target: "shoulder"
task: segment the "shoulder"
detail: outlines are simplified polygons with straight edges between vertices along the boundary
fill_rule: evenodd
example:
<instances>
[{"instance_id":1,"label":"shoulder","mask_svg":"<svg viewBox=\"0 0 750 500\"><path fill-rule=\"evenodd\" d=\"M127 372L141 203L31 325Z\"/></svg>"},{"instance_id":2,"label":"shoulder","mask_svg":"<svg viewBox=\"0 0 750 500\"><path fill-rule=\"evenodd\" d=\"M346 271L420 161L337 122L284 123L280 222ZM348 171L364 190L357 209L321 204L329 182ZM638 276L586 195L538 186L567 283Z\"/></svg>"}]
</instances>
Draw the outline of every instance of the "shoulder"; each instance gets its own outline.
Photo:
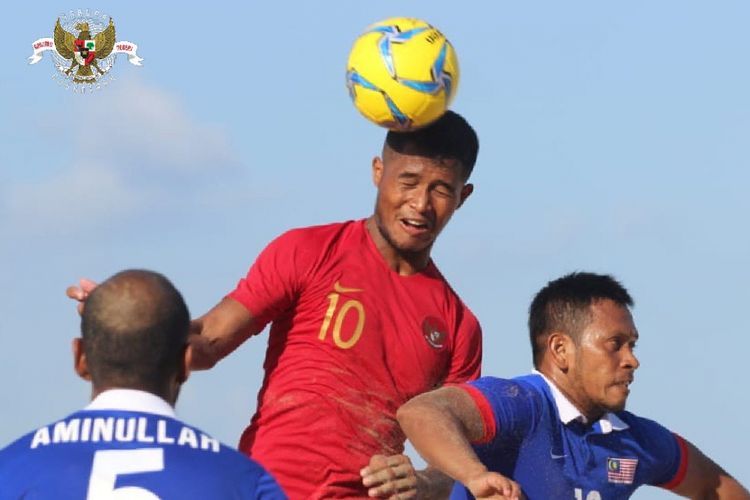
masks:
<instances>
[{"instance_id":1,"label":"shoulder","mask_svg":"<svg viewBox=\"0 0 750 500\"><path fill-rule=\"evenodd\" d=\"M479 329L479 320L458 294L439 269L434 261L430 261L429 267L424 271L426 275L438 281L445 291L445 295L448 301L456 311L460 321L465 324Z\"/></svg>"},{"instance_id":2,"label":"shoulder","mask_svg":"<svg viewBox=\"0 0 750 500\"><path fill-rule=\"evenodd\" d=\"M483 439L473 444L488 445L492 447L511 441L519 442L524 440L538 426L549 406L545 400L544 392L537 386L534 380L527 377L519 377L512 379L505 379L485 376L462 386L473 400L484 424L485 433Z\"/></svg>"},{"instance_id":3,"label":"shoulder","mask_svg":"<svg viewBox=\"0 0 750 500\"><path fill-rule=\"evenodd\" d=\"M546 396L539 382L542 378L535 375L530 375L508 379L486 376L467 383L464 386L473 397L479 392L495 409L500 403L504 406L515 404L540 408Z\"/></svg>"},{"instance_id":4,"label":"shoulder","mask_svg":"<svg viewBox=\"0 0 750 500\"><path fill-rule=\"evenodd\" d=\"M23 483L36 475L41 471L45 471L50 468L55 469L55 464L61 461L62 454L49 452L50 448L49 444L55 439L55 428L60 435L67 433L67 424L75 414L42 426L18 438L0 451L0 485L18 485Z\"/></svg>"},{"instance_id":5,"label":"shoulder","mask_svg":"<svg viewBox=\"0 0 750 500\"><path fill-rule=\"evenodd\" d=\"M31 448L30 445L36 432L35 430L17 439L4 448L0 450L0 478L7 475L12 469L25 459ZM2 483L2 479L0 479L0 483Z\"/></svg>"},{"instance_id":6,"label":"shoulder","mask_svg":"<svg viewBox=\"0 0 750 500\"><path fill-rule=\"evenodd\" d=\"M299 245L310 246L321 245L356 233L362 230L364 222L360 220L349 221L297 228L291 229L283 233L273 240L272 244Z\"/></svg>"},{"instance_id":7,"label":"shoulder","mask_svg":"<svg viewBox=\"0 0 750 500\"><path fill-rule=\"evenodd\" d=\"M665 427L650 419L638 416L626 411L617 412L617 416L629 426L621 435L620 445L633 451L642 465L645 483L671 489L681 481L684 476L687 465L687 456L688 452L685 441Z\"/></svg>"},{"instance_id":8,"label":"shoulder","mask_svg":"<svg viewBox=\"0 0 750 500\"><path fill-rule=\"evenodd\" d=\"M627 411L616 412L617 417L628 425L628 434L641 445L653 449L657 449L669 444L675 443L674 434L669 430L654 420L639 416Z\"/></svg>"},{"instance_id":9,"label":"shoulder","mask_svg":"<svg viewBox=\"0 0 750 500\"><path fill-rule=\"evenodd\" d=\"M505 395L513 397L519 396L532 397L538 397L543 396L543 390L541 383L543 384L543 380L537 375L527 375L507 379L490 376L484 376L468 384L489 392L501 392Z\"/></svg>"}]
</instances>

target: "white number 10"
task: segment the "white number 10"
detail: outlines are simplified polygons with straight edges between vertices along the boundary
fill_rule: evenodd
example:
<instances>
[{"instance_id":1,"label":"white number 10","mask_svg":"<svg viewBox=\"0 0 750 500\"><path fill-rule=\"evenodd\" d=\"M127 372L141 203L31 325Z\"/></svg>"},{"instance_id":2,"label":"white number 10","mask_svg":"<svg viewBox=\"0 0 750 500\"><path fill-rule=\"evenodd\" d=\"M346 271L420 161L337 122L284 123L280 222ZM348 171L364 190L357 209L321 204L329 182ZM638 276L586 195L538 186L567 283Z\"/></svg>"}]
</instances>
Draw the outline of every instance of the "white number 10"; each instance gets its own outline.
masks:
<instances>
[{"instance_id":1,"label":"white number 10","mask_svg":"<svg viewBox=\"0 0 750 500\"><path fill-rule=\"evenodd\" d=\"M87 494L87 500L160 500L158 496L143 488L131 486L115 488L117 475L159 471L164 469L164 454L162 448L143 448L141 449L109 450L97 451L94 456Z\"/></svg>"}]
</instances>

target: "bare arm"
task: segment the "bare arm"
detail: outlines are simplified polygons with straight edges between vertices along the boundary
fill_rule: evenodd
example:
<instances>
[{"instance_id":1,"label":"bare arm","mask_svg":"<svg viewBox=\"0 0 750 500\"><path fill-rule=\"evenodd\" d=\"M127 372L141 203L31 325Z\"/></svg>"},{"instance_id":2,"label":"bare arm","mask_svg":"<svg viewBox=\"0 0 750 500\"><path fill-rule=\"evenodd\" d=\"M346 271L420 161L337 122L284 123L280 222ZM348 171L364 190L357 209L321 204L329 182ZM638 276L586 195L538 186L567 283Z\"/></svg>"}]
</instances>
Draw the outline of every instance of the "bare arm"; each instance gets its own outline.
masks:
<instances>
[{"instance_id":1,"label":"bare arm","mask_svg":"<svg viewBox=\"0 0 750 500\"><path fill-rule=\"evenodd\" d=\"M196 370L202 370L211 368L220 360L232 352L248 338L260 330L249 311L240 303L230 298L224 298L222 301L202 316L191 322L189 340L193 353L191 369Z\"/></svg>"},{"instance_id":2,"label":"bare arm","mask_svg":"<svg viewBox=\"0 0 750 500\"><path fill-rule=\"evenodd\" d=\"M207 313L191 322L189 342L192 347L192 355L191 370L201 370L211 368L221 359L233 351L253 334L258 333L260 329L247 309L237 301L229 298L225 298ZM71 286L67 288L66 295L78 302L78 313L82 314L87 298L97 285L94 281L84 278L79 281L79 286Z\"/></svg>"},{"instance_id":3,"label":"bare arm","mask_svg":"<svg viewBox=\"0 0 750 500\"><path fill-rule=\"evenodd\" d=\"M445 387L415 397L400 408L397 413L398 421L406 435L420 455L432 466L465 485L477 499L488 498L506 498L513 499L522 498L520 485L498 473L489 472L479 459L471 446L471 441L479 441L484 435L484 426L481 415L473 400L464 390L454 387Z\"/></svg>"},{"instance_id":4,"label":"bare arm","mask_svg":"<svg viewBox=\"0 0 750 500\"><path fill-rule=\"evenodd\" d=\"M686 442L688 451L688 463L686 475L682 482L673 490L676 494L696 500L750 500L750 492L691 443Z\"/></svg>"},{"instance_id":5,"label":"bare arm","mask_svg":"<svg viewBox=\"0 0 750 500\"><path fill-rule=\"evenodd\" d=\"M421 471L415 470L408 456L404 455L394 455L390 456L376 455L370 459L369 464L360 471L362 478L363 485L368 487L368 496L377 498L425 500L430 499L446 499L450 496L453 480L436 469L430 467Z\"/></svg>"}]
</instances>

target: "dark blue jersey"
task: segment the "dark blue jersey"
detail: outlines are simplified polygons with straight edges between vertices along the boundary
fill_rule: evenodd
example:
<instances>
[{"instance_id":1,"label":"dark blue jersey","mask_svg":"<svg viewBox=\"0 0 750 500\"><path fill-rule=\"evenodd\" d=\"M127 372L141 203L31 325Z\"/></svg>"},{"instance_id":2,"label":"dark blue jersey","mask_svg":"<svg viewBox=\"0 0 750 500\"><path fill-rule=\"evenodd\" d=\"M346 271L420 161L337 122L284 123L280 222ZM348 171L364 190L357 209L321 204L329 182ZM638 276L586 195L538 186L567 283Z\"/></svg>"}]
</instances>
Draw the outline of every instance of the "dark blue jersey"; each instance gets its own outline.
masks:
<instances>
[{"instance_id":1,"label":"dark blue jersey","mask_svg":"<svg viewBox=\"0 0 750 500\"><path fill-rule=\"evenodd\" d=\"M282 499L286 497L274 480L261 466L201 431L168 416L132 411L104 410L84 410L28 434L0 452L0 499L131 499L135 500L172 499Z\"/></svg>"},{"instance_id":2,"label":"dark blue jersey","mask_svg":"<svg viewBox=\"0 0 750 500\"><path fill-rule=\"evenodd\" d=\"M475 444L474 448L480 459L488 468L516 481L529 500L556 499L593 500L628 498L641 484L675 487L684 475L687 462L684 441L657 423L625 411L606 415L599 421L588 425L575 418L566 423L561 420L554 394L542 376L534 374L508 380L486 377L461 386L472 396L483 417L486 432L482 443ZM450 498L458 500L474 497L458 482Z\"/></svg>"}]
</instances>

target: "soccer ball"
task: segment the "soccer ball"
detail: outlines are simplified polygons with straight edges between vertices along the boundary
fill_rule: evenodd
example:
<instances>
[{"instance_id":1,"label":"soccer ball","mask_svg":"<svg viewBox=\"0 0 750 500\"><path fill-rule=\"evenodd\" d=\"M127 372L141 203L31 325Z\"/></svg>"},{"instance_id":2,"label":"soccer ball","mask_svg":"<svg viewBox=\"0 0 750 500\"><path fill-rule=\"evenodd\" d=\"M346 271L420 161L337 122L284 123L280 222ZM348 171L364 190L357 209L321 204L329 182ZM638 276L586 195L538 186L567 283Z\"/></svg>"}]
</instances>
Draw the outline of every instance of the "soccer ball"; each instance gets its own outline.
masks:
<instances>
[{"instance_id":1,"label":"soccer ball","mask_svg":"<svg viewBox=\"0 0 750 500\"><path fill-rule=\"evenodd\" d=\"M453 47L441 32L426 22L410 18L391 18L372 25L356 40L349 55L346 76L347 86L355 107L367 118L378 125L394 130L405 131L422 127L436 120L445 112L456 92L459 78L458 61Z\"/></svg>"}]
</instances>

